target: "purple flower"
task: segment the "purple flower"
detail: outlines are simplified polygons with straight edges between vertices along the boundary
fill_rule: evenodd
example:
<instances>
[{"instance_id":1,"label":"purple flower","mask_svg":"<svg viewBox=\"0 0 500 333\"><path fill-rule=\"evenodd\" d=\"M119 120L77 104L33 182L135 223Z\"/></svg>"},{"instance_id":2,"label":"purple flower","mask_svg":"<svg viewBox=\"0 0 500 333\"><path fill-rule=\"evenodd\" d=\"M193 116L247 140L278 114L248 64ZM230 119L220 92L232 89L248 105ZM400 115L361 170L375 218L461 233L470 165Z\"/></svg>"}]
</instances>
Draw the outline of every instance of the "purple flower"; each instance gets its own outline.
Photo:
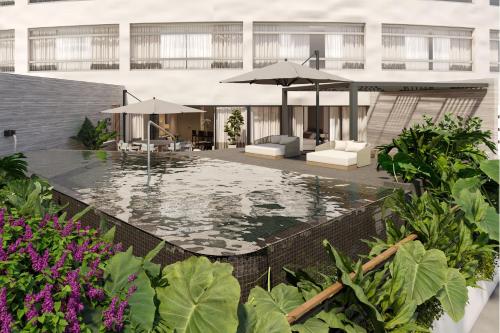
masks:
<instances>
[{"instance_id":1,"label":"purple flower","mask_svg":"<svg viewBox=\"0 0 500 333\"><path fill-rule=\"evenodd\" d=\"M8 255L7 254L4 250L3 247L3 239L4 238L0 237L0 261L6 261L8 259Z\"/></svg>"},{"instance_id":2,"label":"purple flower","mask_svg":"<svg viewBox=\"0 0 500 333\"><path fill-rule=\"evenodd\" d=\"M15 220L15 221L11 223L12 227L15 227L20 226L24 228L26 225L24 218L19 218L21 219Z\"/></svg>"},{"instance_id":3,"label":"purple flower","mask_svg":"<svg viewBox=\"0 0 500 333\"><path fill-rule=\"evenodd\" d=\"M26 225L25 228L25 233L23 237L23 240L28 241L26 240L30 240L33 236L33 233L32 228L28 225Z\"/></svg>"},{"instance_id":4,"label":"purple flower","mask_svg":"<svg viewBox=\"0 0 500 333\"><path fill-rule=\"evenodd\" d=\"M109 330L113 330L113 326L115 319L115 311L116 305L118 301L118 297L116 296L114 297L113 297L111 302L108 308L104 311L103 312L103 321L105 328Z\"/></svg>"},{"instance_id":5,"label":"purple flower","mask_svg":"<svg viewBox=\"0 0 500 333\"><path fill-rule=\"evenodd\" d=\"M127 298L128 298L134 294L137 290L137 286L135 285L133 285L129 287L127 294Z\"/></svg>"},{"instance_id":6,"label":"purple flower","mask_svg":"<svg viewBox=\"0 0 500 333\"><path fill-rule=\"evenodd\" d=\"M42 309L42 313L48 313L53 312L54 308L54 303L52 297L52 291L54 286L50 284L47 284L44 289L40 292L40 297L43 298Z\"/></svg>"},{"instance_id":7,"label":"purple flower","mask_svg":"<svg viewBox=\"0 0 500 333\"><path fill-rule=\"evenodd\" d=\"M128 281L128 282L132 282L136 280L137 278L137 274L135 273L130 275L129 274Z\"/></svg>"},{"instance_id":8,"label":"purple flower","mask_svg":"<svg viewBox=\"0 0 500 333\"><path fill-rule=\"evenodd\" d=\"M7 289L4 287L0 289L0 333L10 333L11 331L11 325L13 321L12 315L9 313L7 303ZM4 217L0 216L1 220L2 219ZM3 212L1 211L0 211L1 214Z\"/></svg>"},{"instance_id":9,"label":"purple flower","mask_svg":"<svg viewBox=\"0 0 500 333\"><path fill-rule=\"evenodd\" d=\"M80 332L80 328L78 318L78 314L83 311L84 307L80 299L80 294L79 273L79 269L71 271L67 274L67 284L71 287L71 291L66 307L66 311L65 318L68 322L67 332Z\"/></svg>"},{"instance_id":10,"label":"purple flower","mask_svg":"<svg viewBox=\"0 0 500 333\"><path fill-rule=\"evenodd\" d=\"M47 224L48 222L51 218L52 217L48 214L47 213L39 224L40 229L41 228L44 228Z\"/></svg>"},{"instance_id":11,"label":"purple flower","mask_svg":"<svg viewBox=\"0 0 500 333\"><path fill-rule=\"evenodd\" d=\"M28 310L26 314L27 320L29 321L38 316L38 313L35 306L34 305L35 301L36 301L34 296L31 294L27 294L24 301L25 306Z\"/></svg>"},{"instance_id":12,"label":"purple flower","mask_svg":"<svg viewBox=\"0 0 500 333\"><path fill-rule=\"evenodd\" d=\"M88 294L89 298L92 300L102 301L105 297L104 291L103 290L99 288L95 288L91 286L90 287L87 294Z\"/></svg>"},{"instance_id":13,"label":"purple flower","mask_svg":"<svg viewBox=\"0 0 500 333\"><path fill-rule=\"evenodd\" d=\"M30 256L32 263L32 267L36 272L40 272L44 270L48 265L49 257L49 252L47 248L42 256L40 256L33 247L31 243L29 243L27 249L28 253Z\"/></svg>"},{"instance_id":14,"label":"purple flower","mask_svg":"<svg viewBox=\"0 0 500 333\"><path fill-rule=\"evenodd\" d=\"M88 247L90 242L87 238L82 245L77 245L73 242L68 245L68 249L72 252L74 260L78 262L82 262L86 251L88 250Z\"/></svg>"},{"instance_id":15,"label":"purple flower","mask_svg":"<svg viewBox=\"0 0 500 333\"><path fill-rule=\"evenodd\" d=\"M57 278L60 276L59 269L64 266L66 259L68 253L65 251L60 258L54 265L51 269L52 275L53 278Z\"/></svg>"},{"instance_id":16,"label":"purple flower","mask_svg":"<svg viewBox=\"0 0 500 333\"><path fill-rule=\"evenodd\" d=\"M22 240L21 238L18 238L14 243L10 244L8 248L8 254L16 252L20 245Z\"/></svg>"},{"instance_id":17,"label":"purple flower","mask_svg":"<svg viewBox=\"0 0 500 333\"><path fill-rule=\"evenodd\" d=\"M69 220L61 231L61 236L66 237L70 235L72 233L74 225L72 220Z\"/></svg>"},{"instance_id":18,"label":"purple flower","mask_svg":"<svg viewBox=\"0 0 500 333\"><path fill-rule=\"evenodd\" d=\"M113 250L116 254L116 252L121 252L123 251L123 247L122 243L118 243L114 246Z\"/></svg>"}]
</instances>

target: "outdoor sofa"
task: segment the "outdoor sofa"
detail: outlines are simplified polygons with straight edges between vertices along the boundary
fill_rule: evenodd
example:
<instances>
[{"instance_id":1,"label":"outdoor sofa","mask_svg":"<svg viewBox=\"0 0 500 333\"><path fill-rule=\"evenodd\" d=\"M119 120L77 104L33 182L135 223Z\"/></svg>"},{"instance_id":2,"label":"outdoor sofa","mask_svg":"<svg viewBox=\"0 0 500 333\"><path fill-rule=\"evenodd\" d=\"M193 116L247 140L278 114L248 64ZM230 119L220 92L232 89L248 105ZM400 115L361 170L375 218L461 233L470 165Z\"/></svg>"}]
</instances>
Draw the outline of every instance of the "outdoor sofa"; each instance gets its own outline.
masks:
<instances>
[{"instance_id":1,"label":"outdoor sofa","mask_svg":"<svg viewBox=\"0 0 500 333\"><path fill-rule=\"evenodd\" d=\"M245 148L245 154L252 156L264 158L275 159L285 158L298 156L301 154L300 149L300 141L299 137L284 135L273 135L255 140L254 145L247 145Z\"/></svg>"},{"instance_id":2,"label":"outdoor sofa","mask_svg":"<svg viewBox=\"0 0 500 333\"><path fill-rule=\"evenodd\" d=\"M344 170L349 170L370 165L371 163L371 146L365 142L359 142L343 140L337 140L325 143L316 147L315 152L307 153L306 158L307 164Z\"/></svg>"}]
</instances>

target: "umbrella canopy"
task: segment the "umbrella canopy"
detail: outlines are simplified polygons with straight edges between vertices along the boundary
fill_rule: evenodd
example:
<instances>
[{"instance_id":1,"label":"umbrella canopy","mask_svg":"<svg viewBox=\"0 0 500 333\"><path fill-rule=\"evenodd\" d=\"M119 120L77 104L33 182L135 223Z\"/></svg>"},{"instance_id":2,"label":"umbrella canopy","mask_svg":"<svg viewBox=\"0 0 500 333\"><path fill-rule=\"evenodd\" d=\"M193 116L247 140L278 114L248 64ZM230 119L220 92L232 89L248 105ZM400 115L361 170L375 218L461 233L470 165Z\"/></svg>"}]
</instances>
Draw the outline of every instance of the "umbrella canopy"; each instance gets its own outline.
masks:
<instances>
[{"instance_id":1,"label":"umbrella canopy","mask_svg":"<svg viewBox=\"0 0 500 333\"><path fill-rule=\"evenodd\" d=\"M129 114L173 114L196 113L201 113L205 112L205 111L169 102L164 101L157 99L152 99L150 100L144 101L120 107L102 111L102 113L113 114L122 114L120 113Z\"/></svg>"},{"instance_id":2,"label":"umbrella canopy","mask_svg":"<svg viewBox=\"0 0 500 333\"><path fill-rule=\"evenodd\" d=\"M255 84L289 86L295 84L309 84L335 82L351 82L348 79L304 66L291 62L285 61L254 70L250 72L221 81L221 83L246 83Z\"/></svg>"}]
</instances>

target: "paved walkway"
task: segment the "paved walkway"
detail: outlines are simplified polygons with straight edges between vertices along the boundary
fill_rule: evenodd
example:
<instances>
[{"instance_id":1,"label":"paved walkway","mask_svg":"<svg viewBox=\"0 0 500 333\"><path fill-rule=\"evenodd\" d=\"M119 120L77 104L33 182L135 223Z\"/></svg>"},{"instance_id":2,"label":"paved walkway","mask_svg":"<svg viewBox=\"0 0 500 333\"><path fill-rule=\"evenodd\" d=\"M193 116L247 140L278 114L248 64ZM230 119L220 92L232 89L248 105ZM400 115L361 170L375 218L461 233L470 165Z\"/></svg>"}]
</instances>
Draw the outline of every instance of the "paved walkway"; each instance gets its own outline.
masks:
<instances>
[{"instance_id":1,"label":"paved walkway","mask_svg":"<svg viewBox=\"0 0 500 333\"><path fill-rule=\"evenodd\" d=\"M305 155L295 158L280 159L276 160L261 158L245 155L241 149L224 149L220 150L195 152L183 152L178 154L192 155L229 161L278 169L296 172L303 174L308 174L339 179L351 182L375 186L377 187L388 186L394 187L393 178L384 171L376 171L376 158L372 159L372 163L370 166L359 168L355 170L346 171L327 168L316 166L307 165L305 161Z\"/></svg>"}]
</instances>

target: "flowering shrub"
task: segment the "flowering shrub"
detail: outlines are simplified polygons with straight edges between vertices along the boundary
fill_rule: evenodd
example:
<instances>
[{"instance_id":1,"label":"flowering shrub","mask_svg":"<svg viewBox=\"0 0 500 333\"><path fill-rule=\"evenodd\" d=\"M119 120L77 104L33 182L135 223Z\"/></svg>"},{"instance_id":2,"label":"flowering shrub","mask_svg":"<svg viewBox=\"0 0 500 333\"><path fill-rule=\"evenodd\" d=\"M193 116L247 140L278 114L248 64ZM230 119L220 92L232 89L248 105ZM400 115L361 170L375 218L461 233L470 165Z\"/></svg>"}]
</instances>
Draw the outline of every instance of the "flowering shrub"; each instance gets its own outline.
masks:
<instances>
[{"instance_id":1,"label":"flowering shrub","mask_svg":"<svg viewBox=\"0 0 500 333\"><path fill-rule=\"evenodd\" d=\"M77 217L66 220L65 216L47 215L42 218L30 218L20 217L0 207L0 333L23 331L62 332L109 331L122 331L129 314L128 299L135 291L134 281L136 277L132 275L127 277L127 282L121 290L116 290L112 296L104 291L105 279L105 262L119 250L121 245L113 245L111 240L114 229L102 237L98 237L97 231L81 225Z\"/></svg>"}]
</instances>

